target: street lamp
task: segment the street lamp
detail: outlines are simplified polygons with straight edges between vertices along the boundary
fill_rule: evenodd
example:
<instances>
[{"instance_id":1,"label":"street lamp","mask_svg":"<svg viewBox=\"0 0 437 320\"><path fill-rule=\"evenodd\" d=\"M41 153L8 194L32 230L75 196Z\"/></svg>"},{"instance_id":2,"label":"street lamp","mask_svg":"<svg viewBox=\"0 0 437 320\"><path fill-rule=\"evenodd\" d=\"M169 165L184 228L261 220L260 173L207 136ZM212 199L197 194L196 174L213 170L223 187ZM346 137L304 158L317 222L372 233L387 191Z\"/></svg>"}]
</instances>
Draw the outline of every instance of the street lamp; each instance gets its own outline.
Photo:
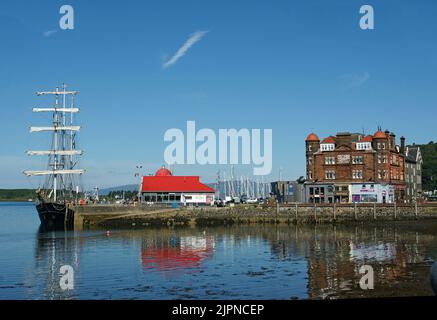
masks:
<instances>
[{"instance_id":1,"label":"street lamp","mask_svg":"<svg viewBox=\"0 0 437 320\"><path fill-rule=\"evenodd\" d=\"M138 177L138 193L137 195L139 205L141 202L141 176L140 172L142 168L142 165L137 165L136 167L137 171L134 176L137 177Z\"/></svg>"}]
</instances>

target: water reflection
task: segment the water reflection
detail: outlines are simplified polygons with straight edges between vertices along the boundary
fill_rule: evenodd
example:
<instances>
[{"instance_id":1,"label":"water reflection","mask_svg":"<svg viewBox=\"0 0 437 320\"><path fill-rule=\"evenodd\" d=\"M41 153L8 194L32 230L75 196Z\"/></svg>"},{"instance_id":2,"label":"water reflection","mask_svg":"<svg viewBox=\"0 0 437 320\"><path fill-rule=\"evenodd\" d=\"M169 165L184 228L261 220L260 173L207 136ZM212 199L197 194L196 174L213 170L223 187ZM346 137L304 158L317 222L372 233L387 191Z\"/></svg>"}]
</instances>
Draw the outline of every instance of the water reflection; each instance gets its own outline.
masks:
<instances>
[{"instance_id":1,"label":"water reflection","mask_svg":"<svg viewBox=\"0 0 437 320\"><path fill-rule=\"evenodd\" d=\"M141 256L142 262L144 268L155 268L161 271L165 271L186 268L195 268L200 267L202 261L212 256L214 247L214 237L210 236L177 236L173 234L169 236L162 236L158 234L154 237L150 238L146 238L142 240Z\"/></svg>"},{"instance_id":2,"label":"water reflection","mask_svg":"<svg viewBox=\"0 0 437 320\"><path fill-rule=\"evenodd\" d=\"M68 290L62 290L60 286L60 270L61 266L66 265L72 266L74 271L79 270L80 243L80 239L75 237L73 232L69 231L51 231L40 227L36 235L35 258L35 275L38 280L37 284L41 285L43 295L40 298L47 299L68 299L74 297L74 291Z\"/></svg>"},{"instance_id":3,"label":"water reflection","mask_svg":"<svg viewBox=\"0 0 437 320\"><path fill-rule=\"evenodd\" d=\"M76 232L47 232L39 229L36 236L34 280L24 298L62 299L81 298L190 299L238 298L261 299L285 299L296 298L307 299L432 295L429 280L430 267L437 254L437 239L434 232L437 222L413 225L399 223L387 226L358 227L334 226L241 226L198 229L192 228L170 229L115 230L108 234L103 230ZM71 265L75 272L75 290L61 291L59 284L60 277L59 268L66 264ZM360 270L361 265L371 265L375 273L375 290L365 290L359 288Z\"/></svg>"}]
</instances>

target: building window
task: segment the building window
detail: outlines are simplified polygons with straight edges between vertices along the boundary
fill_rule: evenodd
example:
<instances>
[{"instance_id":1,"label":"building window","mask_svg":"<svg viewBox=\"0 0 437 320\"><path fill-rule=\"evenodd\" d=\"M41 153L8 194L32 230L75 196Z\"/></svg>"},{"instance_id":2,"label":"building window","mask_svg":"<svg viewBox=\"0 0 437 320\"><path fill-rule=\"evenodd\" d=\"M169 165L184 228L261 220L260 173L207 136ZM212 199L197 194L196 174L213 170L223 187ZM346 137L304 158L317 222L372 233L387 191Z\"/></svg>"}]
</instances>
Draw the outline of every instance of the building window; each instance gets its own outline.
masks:
<instances>
[{"instance_id":1,"label":"building window","mask_svg":"<svg viewBox=\"0 0 437 320\"><path fill-rule=\"evenodd\" d=\"M359 150L369 150L373 149L371 147L371 143L369 142L358 142L356 145L356 149Z\"/></svg>"},{"instance_id":2,"label":"building window","mask_svg":"<svg viewBox=\"0 0 437 320\"><path fill-rule=\"evenodd\" d=\"M321 144L321 151L333 151L335 149L335 145L330 143L328 144Z\"/></svg>"},{"instance_id":3,"label":"building window","mask_svg":"<svg viewBox=\"0 0 437 320\"><path fill-rule=\"evenodd\" d=\"M379 154L378 157L378 162L379 164L384 163L384 164L387 163L387 155L383 155Z\"/></svg>"},{"instance_id":4,"label":"building window","mask_svg":"<svg viewBox=\"0 0 437 320\"><path fill-rule=\"evenodd\" d=\"M308 173L308 179L311 180L312 180L312 173L310 170Z\"/></svg>"},{"instance_id":5,"label":"building window","mask_svg":"<svg viewBox=\"0 0 437 320\"><path fill-rule=\"evenodd\" d=\"M312 146L310 145L308 145L308 151L312 152L310 151L312 151Z\"/></svg>"},{"instance_id":6,"label":"building window","mask_svg":"<svg viewBox=\"0 0 437 320\"><path fill-rule=\"evenodd\" d=\"M335 157L325 157L325 164L327 165L331 165L335 164Z\"/></svg>"},{"instance_id":7,"label":"building window","mask_svg":"<svg viewBox=\"0 0 437 320\"><path fill-rule=\"evenodd\" d=\"M325 179L331 180L335 179L335 171L331 170L327 171L325 173Z\"/></svg>"},{"instance_id":8,"label":"building window","mask_svg":"<svg viewBox=\"0 0 437 320\"><path fill-rule=\"evenodd\" d=\"M352 164L363 164L364 160L363 162L363 156L353 156L352 159Z\"/></svg>"},{"instance_id":9,"label":"building window","mask_svg":"<svg viewBox=\"0 0 437 320\"><path fill-rule=\"evenodd\" d=\"M308 158L308 165L312 165L312 158L310 158L312 157Z\"/></svg>"},{"instance_id":10,"label":"building window","mask_svg":"<svg viewBox=\"0 0 437 320\"><path fill-rule=\"evenodd\" d=\"M362 170L353 170L352 173L352 178L355 179L362 179L363 175L362 174Z\"/></svg>"}]
</instances>

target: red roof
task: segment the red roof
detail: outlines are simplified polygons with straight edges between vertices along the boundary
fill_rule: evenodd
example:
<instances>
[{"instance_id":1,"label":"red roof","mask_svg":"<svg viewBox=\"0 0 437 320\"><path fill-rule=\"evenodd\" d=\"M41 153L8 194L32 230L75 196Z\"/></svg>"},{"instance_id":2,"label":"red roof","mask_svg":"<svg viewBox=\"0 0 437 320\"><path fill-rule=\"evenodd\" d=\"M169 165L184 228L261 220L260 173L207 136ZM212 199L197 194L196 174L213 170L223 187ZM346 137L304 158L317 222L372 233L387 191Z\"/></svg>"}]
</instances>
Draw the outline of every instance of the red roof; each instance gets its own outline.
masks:
<instances>
[{"instance_id":1,"label":"red roof","mask_svg":"<svg viewBox=\"0 0 437 320\"><path fill-rule=\"evenodd\" d=\"M361 142L371 142L373 141L373 137L370 135L368 135L362 139Z\"/></svg>"},{"instance_id":2,"label":"red roof","mask_svg":"<svg viewBox=\"0 0 437 320\"><path fill-rule=\"evenodd\" d=\"M320 141L317 135L313 133L311 133L307 136L306 141Z\"/></svg>"},{"instance_id":3,"label":"red roof","mask_svg":"<svg viewBox=\"0 0 437 320\"><path fill-rule=\"evenodd\" d=\"M199 176L143 176L142 185L142 192L194 192L213 193L216 191L214 189L207 186L199 181Z\"/></svg>"},{"instance_id":4,"label":"red roof","mask_svg":"<svg viewBox=\"0 0 437 320\"><path fill-rule=\"evenodd\" d=\"M381 130L379 130L374 134L373 138L377 139L380 138L385 138L387 137L385 133Z\"/></svg>"},{"instance_id":5,"label":"red roof","mask_svg":"<svg viewBox=\"0 0 437 320\"><path fill-rule=\"evenodd\" d=\"M335 138L331 136L330 136L326 138L320 143L335 143Z\"/></svg>"},{"instance_id":6,"label":"red roof","mask_svg":"<svg viewBox=\"0 0 437 320\"><path fill-rule=\"evenodd\" d=\"M172 174L170 170L169 170L164 167L163 167L159 169L158 169L155 174L155 176L172 176Z\"/></svg>"}]
</instances>

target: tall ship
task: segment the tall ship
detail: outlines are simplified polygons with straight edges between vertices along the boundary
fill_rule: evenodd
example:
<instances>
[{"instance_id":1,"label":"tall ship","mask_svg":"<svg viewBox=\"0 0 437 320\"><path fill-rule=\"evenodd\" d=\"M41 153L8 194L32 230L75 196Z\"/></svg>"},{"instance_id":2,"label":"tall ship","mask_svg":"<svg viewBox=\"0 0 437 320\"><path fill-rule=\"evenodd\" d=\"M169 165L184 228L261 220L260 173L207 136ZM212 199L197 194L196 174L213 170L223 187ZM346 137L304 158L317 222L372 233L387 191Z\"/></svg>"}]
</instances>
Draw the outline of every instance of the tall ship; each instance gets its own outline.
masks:
<instances>
[{"instance_id":1,"label":"tall ship","mask_svg":"<svg viewBox=\"0 0 437 320\"><path fill-rule=\"evenodd\" d=\"M83 169L78 168L78 161L83 152L76 149L76 137L81 127L74 124L75 116L80 110L74 106L74 100L79 91L67 91L67 87L64 83L60 91L58 87L53 91L48 91L36 92L37 96L52 96L54 100L54 107L32 108L32 112L44 112L50 114L52 119L52 124L48 126L35 127L35 126L30 127L30 133L50 132L51 144L49 150L30 150L26 153L31 156L48 156L47 166L45 170L33 170L23 171L26 176L43 176L43 182L37 190L37 196L36 207L42 226L54 228L72 228L74 224L74 207L77 203L79 194L78 177L84 173Z\"/></svg>"}]
</instances>

